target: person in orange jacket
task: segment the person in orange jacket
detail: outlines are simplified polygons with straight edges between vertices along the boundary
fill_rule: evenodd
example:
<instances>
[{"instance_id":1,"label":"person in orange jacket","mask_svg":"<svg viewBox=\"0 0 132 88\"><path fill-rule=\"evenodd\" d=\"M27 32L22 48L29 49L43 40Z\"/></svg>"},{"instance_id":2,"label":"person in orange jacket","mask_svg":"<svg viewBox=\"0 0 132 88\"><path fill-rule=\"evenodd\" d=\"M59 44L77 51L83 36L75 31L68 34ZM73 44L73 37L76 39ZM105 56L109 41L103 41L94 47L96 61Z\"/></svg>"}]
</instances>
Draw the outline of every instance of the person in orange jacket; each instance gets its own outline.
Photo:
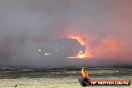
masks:
<instances>
[{"instance_id":1,"label":"person in orange jacket","mask_svg":"<svg viewBox=\"0 0 132 88\"><path fill-rule=\"evenodd\" d=\"M85 71L84 68L84 66L81 71L82 75L82 77L87 78L89 77L88 71Z\"/></svg>"},{"instance_id":2,"label":"person in orange jacket","mask_svg":"<svg viewBox=\"0 0 132 88\"><path fill-rule=\"evenodd\" d=\"M79 81L82 86L86 86L91 84L91 82L89 78L89 74L87 70L86 72L84 67L82 67L81 74L82 72L82 77L83 78L79 79Z\"/></svg>"}]
</instances>

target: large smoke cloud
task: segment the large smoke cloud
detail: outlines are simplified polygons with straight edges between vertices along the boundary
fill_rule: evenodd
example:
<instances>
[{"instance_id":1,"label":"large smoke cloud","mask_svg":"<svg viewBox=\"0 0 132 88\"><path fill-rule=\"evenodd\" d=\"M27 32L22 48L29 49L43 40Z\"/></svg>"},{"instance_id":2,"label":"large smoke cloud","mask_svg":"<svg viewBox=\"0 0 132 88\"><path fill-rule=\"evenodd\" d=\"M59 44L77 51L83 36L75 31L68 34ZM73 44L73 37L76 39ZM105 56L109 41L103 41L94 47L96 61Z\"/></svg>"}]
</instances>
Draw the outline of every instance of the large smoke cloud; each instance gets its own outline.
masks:
<instances>
[{"instance_id":1,"label":"large smoke cloud","mask_svg":"<svg viewBox=\"0 0 132 88\"><path fill-rule=\"evenodd\" d=\"M116 62L121 61L125 63L129 62L131 65L132 59L132 42L131 38L132 28L131 22L132 23L132 0L1 0L0 3L0 64L19 65L23 65L46 66L63 66L69 62L64 60L67 58L63 58L59 56L50 57L46 58L38 53L38 49L41 48L43 49L44 46L50 48L50 46L46 46L46 42L52 41L50 40L55 39L67 38L67 34L78 34L82 36L88 43L91 51L97 60L103 58L107 59L108 58Z\"/></svg>"}]
</instances>

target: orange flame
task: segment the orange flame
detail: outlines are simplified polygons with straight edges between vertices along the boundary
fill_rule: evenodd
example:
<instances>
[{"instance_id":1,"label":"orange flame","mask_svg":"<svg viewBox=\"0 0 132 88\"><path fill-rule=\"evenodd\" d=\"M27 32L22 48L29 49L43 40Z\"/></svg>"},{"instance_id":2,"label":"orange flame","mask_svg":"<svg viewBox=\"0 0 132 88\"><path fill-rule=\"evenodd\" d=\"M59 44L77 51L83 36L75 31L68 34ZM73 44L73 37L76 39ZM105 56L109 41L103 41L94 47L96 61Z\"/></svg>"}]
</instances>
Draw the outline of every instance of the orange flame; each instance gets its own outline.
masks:
<instances>
[{"instance_id":1,"label":"orange flame","mask_svg":"<svg viewBox=\"0 0 132 88\"><path fill-rule=\"evenodd\" d=\"M81 37L77 35L73 35L69 37L72 39L75 39L82 45L86 46L86 50L84 51L79 51L77 55L76 54L76 58L82 58L93 57L93 56L90 52L88 48L85 40Z\"/></svg>"},{"instance_id":2,"label":"orange flame","mask_svg":"<svg viewBox=\"0 0 132 88\"><path fill-rule=\"evenodd\" d=\"M79 41L78 42L82 45L86 45L85 41L80 37L78 36L70 36L71 39L75 39Z\"/></svg>"},{"instance_id":3,"label":"orange flame","mask_svg":"<svg viewBox=\"0 0 132 88\"><path fill-rule=\"evenodd\" d=\"M79 52L76 57L79 58L83 58L87 57L86 54L86 52L80 51Z\"/></svg>"}]
</instances>

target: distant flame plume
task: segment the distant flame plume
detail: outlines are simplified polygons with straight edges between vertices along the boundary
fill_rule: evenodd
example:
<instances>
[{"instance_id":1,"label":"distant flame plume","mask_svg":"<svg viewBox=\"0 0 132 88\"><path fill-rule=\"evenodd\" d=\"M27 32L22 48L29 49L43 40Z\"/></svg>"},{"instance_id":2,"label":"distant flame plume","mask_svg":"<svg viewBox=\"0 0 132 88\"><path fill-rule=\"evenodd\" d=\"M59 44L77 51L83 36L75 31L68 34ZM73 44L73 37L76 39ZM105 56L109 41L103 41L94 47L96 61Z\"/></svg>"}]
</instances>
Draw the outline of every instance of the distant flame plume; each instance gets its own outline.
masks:
<instances>
[{"instance_id":1,"label":"distant flame plume","mask_svg":"<svg viewBox=\"0 0 132 88\"><path fill-rule=\"evenodd\" d=\"M79 51L77 55L76 54L76 58L86 58L94 56L90 53L90 52L87 46L88 46L88 45L84 39L80 36L76 35L71 35L73 36L69 36L69 38L74 39L75 39L82 45L86 47L85 51Z\"/></svg>"}]
</instances>

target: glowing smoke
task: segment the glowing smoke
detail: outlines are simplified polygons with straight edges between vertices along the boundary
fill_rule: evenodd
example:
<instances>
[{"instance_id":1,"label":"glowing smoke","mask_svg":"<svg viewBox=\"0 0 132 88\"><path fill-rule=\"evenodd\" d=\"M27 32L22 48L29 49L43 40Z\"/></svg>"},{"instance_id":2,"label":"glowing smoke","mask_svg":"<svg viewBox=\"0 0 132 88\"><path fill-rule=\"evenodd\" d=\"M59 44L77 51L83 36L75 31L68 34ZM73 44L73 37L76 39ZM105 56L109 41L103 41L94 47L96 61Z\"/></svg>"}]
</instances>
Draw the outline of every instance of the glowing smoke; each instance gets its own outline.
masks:
<instances>
[{"instance_id":1,"label":"glowing smoke","mask_svg":"<svg viewBox=\"0 0 132 88\"><path fill-rule=\"evenodd\" d=\"M110 59L114 62L122 61L124 63L128 64L128 61L131 65L132 61L132 46L131 48L132 42L131 38L132 36L132 24L131 26L132 20L132 0L1 0L0 3L0 60L0 64L19 65L24 65L47 66L62 66L66 65L71 62L65 62L65 59L60 56L50 56L50 53L46 51L48 50L52 51L53 48L57 53L59 48L55 49L58 44L49 46L52 43L47 43L53 39L59 39L68 38L67 35L70 34L81 35L85 40L88 47L88 51L90 51L97 60L102 59L102 58L106 60ZM67 47L73 46L71 47L77 48L73 45L80 46L76 43L71 42L71 44L67 43ZM63 54L67 54L65 50L65 52L59 52ZM60 50L64 47L59 47ZM50 57L46 57L49 55Z\"/></svg>"}]
</instances>

